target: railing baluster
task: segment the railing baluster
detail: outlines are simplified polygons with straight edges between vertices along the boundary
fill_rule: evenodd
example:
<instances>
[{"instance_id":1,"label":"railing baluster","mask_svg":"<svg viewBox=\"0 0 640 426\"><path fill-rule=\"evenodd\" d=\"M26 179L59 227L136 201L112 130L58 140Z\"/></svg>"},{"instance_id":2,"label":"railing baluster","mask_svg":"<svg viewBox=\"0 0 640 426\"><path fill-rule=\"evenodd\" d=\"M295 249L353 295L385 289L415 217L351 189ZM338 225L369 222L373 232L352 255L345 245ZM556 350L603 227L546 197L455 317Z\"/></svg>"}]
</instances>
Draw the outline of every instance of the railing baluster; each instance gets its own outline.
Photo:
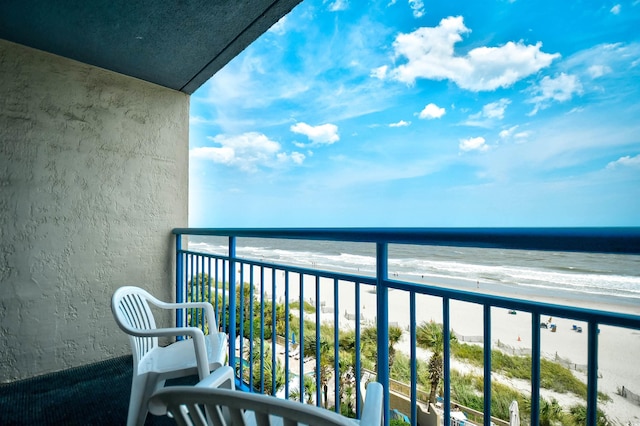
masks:
<instances>
[{"instance_id":1,"label":"railing baluster","mask_svg":"<svg viewBox=\"0 0 640 426\"><path fill-rule=\"evenodd\" d=\"M451 366L450 361L450 344L451 340L450 333L450 300L446 297L442 297L443 311L443 356L444 402L444 416L446 425L450 424L451 418L450 407L451 409L451 401L450 382L451 378L450 369Z\"/></svg>"},{"instance_id":2,"label":"railing baluster","mask_svg":"<svg viewBox=\"0 0 640 426\"><path fill-rule=\"evenodd\" d=\"M284 294L285 302L284 300L285 308L285 399L289 399L289 361L290 339L291 333L290 335L289 312L289 271L283 271L285 275L285 290Z\"/></svg>"},{"instance_id":3,"label":"railing baluster","mask_svg":"<svg viewBox=\"0 0 640 426\"><path fill-rule=\"evenodd\" d=\"M217 322L219 330L224 330L223 318L224 308L219 302L219 264L220 260L216 258L214 263L215 273L215 309L217 316Z\"/></svg>"},{"instance_id":4,"label":"railing baluster","mask_svg":"<svg viewBox=\"0 0 640 426\"><path fill-rule=\"evenodd\" d=\"M315 280L316 314L315 332L316 344L316 351L315 355L316 363L316 406L322 406L321 397L321 369L320 365L321 359L321 345L320 326L321 316L320 287L320 279L319 275L315 275Z\"/></svg>"},{"instance_id":5,"label":"railing baluster","mask_svg":"<svg viewBox=\"0 0 640 426\"><path fill-rule=\"evenodd\" d=\"M531 424L535 425L539 424L540 403L540 381L541 367L540 360L541 350L540 317L540 313L535 311L532 315L532 349L531 362L532 362L531 371Z\"/></svg>"},{"instance_id":6,"label":"railing baluster","mask_svg":"<svg viewBox=\"0 0 640 426\"><path fill-rule=\"evenodd\" d=\"M231 293L229 293L231 287L228 281L227 271L228 267L227 261L223 261L222 264L222 305L223 327L223 331L230 334L231 336L230 332L227 321L228 321L228 315L226 315L226 310L228 309L227 302L227 295Z\"/></svg>"},{"instance_id":7,"label":"railing baluster","mask_svg":"<svg viewBox=\"0 0 640 426\"><path fill-rule=\"evenodd\" d=\"M195 255L190 255L190 277L188 295L188 301L193 301L194 288L197 275L196 274L196 267L197 263ZM193 323L194 309L188 309L188 316L187 320L190 327Z\"/></svg>"},{"instance_id":8,"label":"railing baluster","mask_svg":"<svg viewBox=\"0 0 640 426\"><path fill-rule=\"evenodd\" d=\"M417 374L417 361L416 338L416 295L413 291L409 293L410 300L409 304L410 316L410 348L411 390L411 425L416 426L417 424L417 383L418 379Z\"/></svg>"},{"instance_id":9,"label":"railing baluster","mask_svg":"<svg viewBox=\"0 0 640 426\"><path fill-rule=\"evenodd\" d=\"M276 353L277 349L276 344L276 320L277 322L276 313L276 269L272 268L272 323L272 338L271 353L272 361L271 372L272 376L271 380L272 386L272 395L276 395Z\"/></svg>"},{"instance_id":10,"label":"railing baluster","mask_svg":"<svg viewBox=\"0 0 640 426\"><path fill-rule=\"evenodd\" d=\"M483 304L484 312L484 319L483 323L484 329L484 403L484 426L491 426L491 305L487 304Z\"/></svg>"},{"instance_id":11,"label":"railing baluster","mask_svg":"<svg viewBox=\"0 0 640 426\"><path fill-rule=\"evenodd\" d=\"M339 282L336 277L334 280L334 381L335 403L335 411L339 413L340 411L340 387L339 350L339 293L338 288Z\"/></svg>"},{"instance_id":12,"label":"railing baluster","mask_svg":"<svg viewBox=\"0 0 640 426\"><path fill-rule=\"evenodd\" d=\"M236 322L236 302L235 298L236 276L236 237L229 237L228 247L229 253L229 283L228 287L229 289L229 325L228 329L229 337L229 363L234 369L236 364L235 355Z\"/></svg>"},{"instance_id":13,"label":"railing baluster","mask_svg":"<svg viewBox=\"0 0 640 426\"><path fill-rule=\"evenodd\" d=\"M361 330L360 317L361 313L360 306L361 305L360 298L360 289L361 285L358 281L355 285L355 308L356 316L355 339L355 367L356 395L356 413L358 418L360 418L361 408L361 359L360 361L361 353L360 347Z\"/></svg>"},{"instance_id":14,"label":"railing baluster","mask_svg":"<svg viewBox=\"0 0 640 426\"><path fill-rule=\"evenodd\" d=\"M239 344L238 351L240 360L239 363L239 375L242 381L243 376L244 362L244 299L244 264L240 262L238 271L239 273L239 278L237 286L237 290L239 291L239 306L238 313L239 311L238 326L239 330L238 335L239 339L238 340Z\"/></svg>"},{"instance_id":15,"label":"railing baluster","mask_svg":"<svg viewBox=\"0 0 640 426\"><path fill-rule=\"evenodd\" d=\"M200 301L205 301L205 286L204 277L205 273L204 272L205 260L204 256L199 256L200 262L199 270L200 284ZM205 313L203 309L198 309L198 323L204 334L205 328Z\"/></svg>"},{"instance_id":16,"label":"railing baluster","mask_svg":"<svg viewBox=\"0 0 640 426\"><path fill-rule=\"evenodd\" d=\"M249 337L249 373L250 387L253 388L253 378L254 348L253 344L254 340L254 273L254 266L250 264L249 291Z\"/></svg>"},{"instance_id":17,"label":"railing baluster","mask_svg":"<svg viewBox=\"0 0 640 426\"><path fill-rule=\"evenodd\" d=\"M260 313L260 335L261 339L260 346L260 393L264 393L265 389L264 384L264 352L265 332L264 328L265 324L264 299L265 298L264 277L264 266L260 266Z\"/></svg>"},{"instance_id":18,"label":"railing baluster","mask_svg":"<svg viewBox=\"0 0 640 426\"><path fill-rule=\"evenodd\" d=\"M300 388L300 402L304 403L305 394L304 381L304 349L303 345L304 341L304 280L302 273L299 273L299 294L300 312L299 325L298 348L300 379L299 390Z\"/></svg>"}]
</instances>

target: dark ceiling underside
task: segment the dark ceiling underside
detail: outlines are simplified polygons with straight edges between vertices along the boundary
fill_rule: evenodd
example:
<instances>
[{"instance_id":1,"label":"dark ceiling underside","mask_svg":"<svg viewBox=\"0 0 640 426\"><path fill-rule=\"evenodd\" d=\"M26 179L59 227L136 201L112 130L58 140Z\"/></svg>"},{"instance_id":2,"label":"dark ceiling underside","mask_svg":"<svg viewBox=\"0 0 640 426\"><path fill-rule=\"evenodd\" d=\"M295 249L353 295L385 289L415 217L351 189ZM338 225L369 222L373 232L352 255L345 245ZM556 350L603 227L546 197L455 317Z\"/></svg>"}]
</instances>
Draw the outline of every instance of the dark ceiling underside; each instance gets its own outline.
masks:
<instances>
[{"instance_id":1,"label":"dark ceiling underside","mask_svg":"<svg viewBox=\"0 0 640 426\"><path fill-rule=\"evenodd\" d=\"M0 38L141 79L190 94L293 8L302 0L91 0L80 1L67 0L0 0Z\"/></svg>"}]
</instances>

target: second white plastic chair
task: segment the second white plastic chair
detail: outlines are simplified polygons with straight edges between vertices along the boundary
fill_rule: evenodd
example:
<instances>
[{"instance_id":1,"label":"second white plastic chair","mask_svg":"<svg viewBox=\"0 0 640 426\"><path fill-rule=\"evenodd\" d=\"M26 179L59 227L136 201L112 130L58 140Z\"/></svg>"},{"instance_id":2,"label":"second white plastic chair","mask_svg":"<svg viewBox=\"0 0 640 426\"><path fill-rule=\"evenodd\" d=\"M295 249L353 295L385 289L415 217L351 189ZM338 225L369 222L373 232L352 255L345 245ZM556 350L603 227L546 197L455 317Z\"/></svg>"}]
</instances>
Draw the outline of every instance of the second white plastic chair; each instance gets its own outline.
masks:
<instances>
[{"instance_id":1,"label":"second white plastic chair","mask_svg":"<svg viewBox=\"0 0 640 426\"><path fill-rule=\"evenodd\" d=\"M195 386L171 386L160 390L151 397L149 404L150 411L157 415L171 414L178 425L215 426L271 426L275 425L294 426L300 425L319 426L352 426L356 425L381 426L383 416L383 386L377 382L370 382L367 387L361 419L357 420L345 417L335 412L311 405L266 395L235 390L233 368L226 366L217 370Z\"/></svg>"}]
</instances>

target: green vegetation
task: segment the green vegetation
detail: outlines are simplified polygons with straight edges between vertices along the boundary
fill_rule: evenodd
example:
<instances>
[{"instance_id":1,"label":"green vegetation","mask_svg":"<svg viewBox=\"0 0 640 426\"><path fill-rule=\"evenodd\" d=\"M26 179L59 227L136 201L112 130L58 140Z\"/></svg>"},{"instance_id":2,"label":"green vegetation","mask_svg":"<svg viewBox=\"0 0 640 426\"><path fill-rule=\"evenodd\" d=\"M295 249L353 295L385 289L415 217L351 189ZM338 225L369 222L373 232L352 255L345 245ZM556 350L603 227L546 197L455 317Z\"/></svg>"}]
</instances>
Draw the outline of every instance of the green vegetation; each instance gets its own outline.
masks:
<instances>
[{"instance_id":1,"label":"green vegetation","mask_svg":"<svg viewBox=\"0 0 640 426\"><path fill-rule=\"evenodd\" d=\"M541 387L560 393L571 393L586 399L587 386L568 369L560 364L541 358ZM481 376L468 375L464 377L452 370L451 381L452 399L467 407L480 411L483 409L483 381ZM491 370L509 377L525 380L531 380L531 356L510 356L498 350L491 350ZM530 401L518 392L502 384L492 382L492 414L500 418L508 418L508 407L512 400L517 400L525 415L530 415ZM442 325L431 322L420 324L417 329L416 338L418 346L434 351L429 367L430 377L436 377L438 365L431 365L438 347L442 347ZM574 421L573 417L579 418L580 414L579 407L568 413L564 412L556 400L549 401L541 400L540 423L549 425L561 420L565 424L581 424L579 420ZM451 356L481 368L484 363L484 351L482 346L463 343L451 338ZM611 400L607 395L599 393L600 400ZM606 417L600 412L599 417L606 424Z\"/></svg>"},{"instance_id":2,"label":"green vegetation","mask_svg":"<svg viewBox=\"0 0 640 426\"><path fill-rule=\"evenodd\" d=\"M251 338L250 324L253 319L254 352L252 358L254 365L252 378L248 377L248 368L244 369L244 381L260 391L260 367L264 368L264 393L271 393L274 379L276 392L284 387L285 371L278 359L275 368L271 365L272 346L270 342L261 353L260 346L260 324L264 325L266 342L271 340L274 324L274 307L275 311L275 334L281 336L285 334L285 305L264 301L264 318L260 314L261 305L246 283L236 287L236 311L237 325L236 332L240 333L240 321L244 337ZM335 330L332 326L321 324L317 336L315 323L303 320L304 331L302 349L306 355L315 355L317 346L320 352L319 369L314 366L314 376L305 376L305 402L312 403L312 396L315 392L316 376L320 377L322 405L328 409L328 383L333 378L336 353L334 348ZM428 362L417 360L417 383L420 390L430 389L429 400L435 401L435 395L442 390L444 340L441 325L434 322L423 322L416 328L416 344L433 352ZM355 372L355 332L350 330L338 332L338 349L341 412L351 416L355 415L355 387L357 383ZM560 393L572 393L582 398L586 398L586 385L575 377L569 369L557 363L541 358L541 387ZM464 374L451 370L451 396L458 404L482 412L484 407L483 377L478 375ZM519 404L522 419L530 418L530 401L527 396L510 387L494 381L491 385L492 415L508 420L511 401L516 400ZM574 405L565 412L555 399L548 401L541 398L540 425L583 425L586 418L586 408L581 405ZM531 356L511 356L497 350L491 350L492 370L507 377L527 380L531 379ZM395 345L402 337L403 330L397 327L389 327L389 366L391 378L402 383L411 383L410 360L408 356L395 350ZM377 366L377 331L375 327L361 329L360 350L362 368L375 371ZM450 348L453 357L477 367L483 367L483 346L458 342L451 332ZM210 279L206 274L199 274L189 286L188 300L205 300L215 303L209 295ZM289 330L299 336L301 322L299 317L289 314ZM196 325L202 322L200 309L188 311L189 324ZM218 297L217 312L225 317L225 324L229 323L229 306L222 307L222 297ZM598 426L608 426L609 422L602 412L598 411ZM305 302L304 312L315 312L315 307ZM292 309L299 309L299 302L293 302L288 305ZM300 398L299 392L293 392L291 398ZM603 394L598 394L601 400L611 399ZM226 288L226 284L218 283L219 288Z\"/></svg>"},{"instance_id":3,"label":"green vegetation","mask_svg":"<svg viewBox=\"0 0 640 426\"><path fill-rule=\"evenodd\" d=\"M560 393L570 392L582 397L586 397L587 388L585 384L575 377L571 371L560 364L541 358L541 387ZM492 371L500 373L508 377L526 380L531 380L531 356L510 356L498 350L491 350L491 363ZM452 338L451 349L452 356L477 367L482 367L484 363L484 351L482 346L462 343ZM434 323L423 323L417 327L416 339L418 346L434 350L434 341L441 345L442 325ZM601 399L607 399L606 395L600 394Z\"/></svg>"},{"instance_id":4,"label":"green vegetation","mask_svg":"<svg viewBox=\"0 0 640 426\"><path fill-rule=\"evenodd\" d=\"M430 349L433 353L429 361L428 372L431 389L429 399L429 403L435 403L437 391L441 380L443 376L443 363L444 335L442 326L432 322L423 322L416 328L416 341L418 346L424 347ZM456 341L454 333L450 333L450 342Z\"/></svg>"},{"instance_id":5,"label":"green vegetation","mask_svg":"<svg viewBox=\"0 0 640 426\"><path fill-rule=\"evenodd\" d=\"M316 310L315 306L306 301L305 300L303 305L305 314L306 313L314 313L317 311ZM289 304L290 309L295 309L300 310L300 305L299 301L294 301Z\"/></svg>"}]
</instances>

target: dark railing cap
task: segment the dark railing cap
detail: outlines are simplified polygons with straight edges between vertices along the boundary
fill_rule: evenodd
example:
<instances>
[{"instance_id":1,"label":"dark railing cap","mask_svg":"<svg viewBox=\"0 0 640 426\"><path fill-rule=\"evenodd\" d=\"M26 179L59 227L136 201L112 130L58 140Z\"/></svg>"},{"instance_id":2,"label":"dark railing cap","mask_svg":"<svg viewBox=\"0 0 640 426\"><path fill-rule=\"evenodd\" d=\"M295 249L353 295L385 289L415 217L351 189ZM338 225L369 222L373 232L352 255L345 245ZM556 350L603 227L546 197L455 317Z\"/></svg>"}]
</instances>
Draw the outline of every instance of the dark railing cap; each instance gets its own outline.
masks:
<instances>
[{"instance_id":1,"label":"dark railing cap","mask_svg":"<svg viewBox=\"0 0 640 426\"><path fill-rule=\"evenodd\" d=\"M640 227L578 227L574 228L218 228L176 228L172 232L176 234L215 236L319 240L382 243L394 243L426 245L533 250L634 254L640 254Z\"/></svg>"}]
</instances>

